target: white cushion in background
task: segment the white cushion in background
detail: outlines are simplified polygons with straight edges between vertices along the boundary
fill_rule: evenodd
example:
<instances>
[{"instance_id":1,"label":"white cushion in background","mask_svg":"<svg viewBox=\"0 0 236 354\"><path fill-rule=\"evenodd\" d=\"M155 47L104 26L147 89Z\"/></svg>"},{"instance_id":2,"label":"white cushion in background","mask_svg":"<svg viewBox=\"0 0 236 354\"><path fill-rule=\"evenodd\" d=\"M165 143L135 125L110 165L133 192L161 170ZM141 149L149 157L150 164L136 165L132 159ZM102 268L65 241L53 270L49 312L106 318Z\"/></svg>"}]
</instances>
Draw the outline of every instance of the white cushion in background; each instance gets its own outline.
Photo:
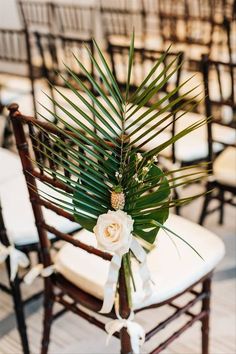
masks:
<instances>
[{"instance_id":1,"label":"white cushion in background","mask_svg":"<svg viewBox=\"0 0 236 354\"><path fill-rule=\"evenodd\" d=\"M140 281L136 267L134 266L134 273L136 284L138 290L134 295L134 304L135 308L146 306L164 301L180 293L200 279L215 268L219 261L223 258L225 250L223 242L215 235L204 228L176 215L171 215L165 225L182 237L194 247L201 255L204 259L204 261L200 258L186 245L176 237L172 236L179 250L180 258L172 243L164 231L160 231L157 238L156 247L148 255L148 266L151 272L155 284L152 297L147 301L143 301L143 295L140 286ZM103 289L107 278L109 267L109 262L104 260L70 244L66 244L58 253L55 262L57 271L63 275L68 280L81 289L100 299L103 299ZM96 241L93 234L85 230L81 230L74 236L83 242L96 247Z\"/></svg>"},{"instance_id":2,"label":"white cushion in background","mask_svg":"<svg viewBox=\"0 0 236 354\"><path fill-rule=\"evenodd\" d=\"M236 186L236 148L234 147L227 147L216 159L214 162L213 166L214 176L217 181L227 185L234 186Z\"/></svg>"},{"instance_id":3,"label":"white cushion in background","mask_svg":"<svg viewBox=\"0 0 236 354\"><path fill-rule=\"evenodd\" d=\"M0 177L0 184L7 182L11 179L16 177L17 176L22 175L22 167L21 162L18 155L4 148L0 148L0 164L1 168Z\"/></svg>"},{"instance_id":4,"label":"white cushion in background","mask_svg":"<svg viewBox=\"0 0 236 354\"><path fill-rule=\"evenodd\" d=\"M212 129L213 139L217 141L227 145L231 145L235 144L236 140L236 132L235 128L232 128L228 126L224 126L216 123L214 124L212 124Z\"/></svg>"},{"instance_id":5,"label":"white cushion in background","mask_svg":"<svg viewBox=\"0 0 236 354\"><path fill-rule=\"evenodd\" d=\"M0 184L0 198L3 216L8 236L16 245L23 245L38 242L38 236L35 224L35 222L26 184L23 174L5 183ZM78 224L70 221L56 214L50 210L43 208L45 219L48 224L55 227L60 231L65 232L72 232L78 228ZM54 195L57 194L40 182L38 185L40 189L58 197L64 200L63 196Z\"/></svg>"}]
</instances>

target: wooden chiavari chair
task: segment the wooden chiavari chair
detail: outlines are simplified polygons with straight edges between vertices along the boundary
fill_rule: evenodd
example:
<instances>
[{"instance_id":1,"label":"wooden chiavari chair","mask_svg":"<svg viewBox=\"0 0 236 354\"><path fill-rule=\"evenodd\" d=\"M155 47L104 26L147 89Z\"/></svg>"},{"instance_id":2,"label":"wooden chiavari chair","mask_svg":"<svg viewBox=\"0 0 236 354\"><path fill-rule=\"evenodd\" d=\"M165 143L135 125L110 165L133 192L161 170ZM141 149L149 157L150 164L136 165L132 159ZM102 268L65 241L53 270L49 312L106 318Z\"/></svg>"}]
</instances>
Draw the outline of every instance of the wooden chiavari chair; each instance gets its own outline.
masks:
<instances>
[{"instance_id":1,"label":"wooden chiavari chair","mask_svg":"<svg viewBox=\"0 0 236 354\"><path fill-rule=\"evenodd\" d=\"M55 24L57 29L57 33L63 33L64 35L71 36L82 39L89 40L95 36L95 20L96 22L95 13L95 8L91 6L83 6L80 4L66 2L62 3L55 3L53 9Z\"/></svg>"},{"instance_id":2,"label":"wooden chiavari chair","mask_svg":"<svg viewBox=\"0 0 236 354\"><path fill-rule=\"evenodd\" d=\"M27 31L23 30L9 29L0 29L0 60L1 64L0 77L2 76L2 82L0 82L0 98L1 96L1 90L2 92L1 105L3 106L8 104L14 97L13 95L17 96L23 95L27 93L29 89L33 99L33 104L35 104L34 78L36 75L31 64L31 50L29 44L28 35ZM30 82L30 87L24 90L24 85L20 85L15 82L14 77L29 78ZM3 76L7 74L7 78ZM5 85L7 81L8 85ZM11 77L10 79L9 74Z\"/></svg>"},{"instance_id":3,"label":"wooden chiavari chair","mask_svg":"<svg viewBox=\"0 0 236 354\"><path fill-rule=\"evenodd\" d=\"M49 33L53 32L55 30L54 26L53 11L53 3L42 1L35 1L19 0L18 3L19 11L23 26L29 31L39 31Z\"/></svg>"},{"instance_id":4,"label":"wooden chiavari chair","mask_svg":"<svg viewBox=\"0 0 236 354\"><path fill-rule=\"evenodd\" d=\"M236 81L236 64L212 61L207 56L203 56L202 61L202 67L205 89L206 90L205 103L206 115L213 118L208 124L208 159L212 166L212 175L209 179L206 188L208 192L205 197L202 212L200 218L200 224L202 224L207 216L217 210L221 211L219 221L222 225L224 214L224 205L228 203L235 206L234 200L236 193L236 168L235 164L236 158ZM214 142L221 144L224 148L220 155L215 154L212 147ZM220 205L210 210L209 205L213 199L217 199ZM229 191L230 197L226 196Z\"/></svg>"},{"instance_id":5,"label":"wooden chiavari chair","mask_svg":"<svg viewBox=\"0 0 236 354\"><path fill-rule=\"evenodd\" d=\"M146 23L145 12L143 6L143 2L141 1L132 2L132 1L125 0L121 2L114 1L100 0L100 6L101 18L104 34L107 44L111 42L115 44L129 44L131 34L134 28L135 29L136 41L136 45L141 42L141 47L145 40L146 27Z\"/></svg>"},{"instance_id":6,"label":"wooden chiavari chair","mask_svg":"<svg viewBox=\"0 0 236 354\"><path fill-rule=\"evenodd\" d=\"M215 26L214 12L215 4L215 0L193 0L195 1L187 0L182 0L177 2L173 0L160 0L159 3L160 30L164 45L171 43L174 43L179 50L185 51L186 57L188 59L189 63L188 67L196 70L197 61L200 61L202 54L210 54L212 46L214 28Z\"/></svg>"},{"instance_id":7,"label":"wooden chiavari chair","mask_svg":"<svg viewBox=\"0 0 236 354\"><path fill-rule=\"evenodd\" d=\"M64 82L62 76L78 87L78 90L81 89L75 81L72 76L68 76L65 66L65 64L86 84L91 88L91 84L82 73L73 55L79 55L80 59L92 76L94 76L94 65L88 62L88 55L85 48L85 44L93 54L93 43L91 38L87 39L77 37L76 38L63 35L45 34L35 32L34 34L40 59L40 64L44 79L46 79L50 95L52 99L58 98L60 101L60 96L56 90L51 86L60 87L60 92L66 93L73 101L74 97L71 93ZM53 109L56 113L56 107L53 103Z\"/></svg>"},{"instance_id":8,"label":"wooden chiavari chair","mask_svg":"<svg viewBox=\"0 0 236 354\"><path fill-rule=\"evenodd\" d=\"M181 165L187 165L206 160L207 156L207 141L205 131L205 127L202 128L173 144L172 148L165 151L165 157L167 157L174 163L176 162ZM137 89L150 69L157 61L163 53L162 51L148 49L146 48L135 48L134 53L133 73L131 79L131 90ZM109 42L108 50L110 55L113 73L121 89L125 87L126 73L126 69L128 60L129 46L115 45ZM166 84L160 89L159 95L153 99L157 101L181 84L182 69L179 65L183 60L183 53L178 53L170 51L167 56L160 70L169 65L172 60L176 59L174 67L178 69L175 75L167 80ZM186 97L186 103L181 111L181 114L185 112L185 116L176 121L176 114L173 113L172 118L172 123L169 127L169 131L163 133L158 136L159 142L162 138L164 143L168 137L173 136L180 131L191 122L191 124L204 117L196 113L188 112L190 108L188 102L188 97ZM194 88L194 85L190 80L187 86L189 88L182 87L181 95L191 88ZM155 143L155 139L148 146L144 145L144 149L151 149ZM178 92L170 99L175 100L178 96ZM192 94L194 97L200 90L196 90ZM152 122L153 129L155 129L155 121ZM174 105L172 112L177 108ZM146 106L150 105L149 101ZM188 149L186 149L186 145L188 145Z\"/></svg>"},{"instance_id":9,"label":"wooden chiavari chair","mask_svg":"<svg viewBox=\"0 0 236 354\"><path fill-rule=\"evenodd\" d=\"M44 318L44 328L41 353L47 353L49 343L51 324L59 315L52 312L54 303L60 303L63 307L62 314L68 309L101 329L105 329L104 321L96 318L96 314L101 308L103 296L103 289L111 254L97 249L93 234L83 230L75 238L56 229L56 225L51 225L44 219L41 209L41 205L70 220L74 220L74 216L69 212L43 199L38 190L37 185L39 181L45 182L57 190L66 191L73 194L74 186L63 182L63 171L61 171L62 178L49 176L46 171L47 162L39 173L36 162L35 167L31 161L36 158L31 154L25 135L23 124L37 129L39 125L43 128L52 144L57 138L62 137L65 132L52 125L21 114L18 110L18 104L11 104L9 108L17 145L21 159L26 180L28 184L28 188L40 240L43 265L47 267L52 265L52 260L50 252L50 242L46 232L52 233L68 243L58 252L54 265L57 271L45 279ZM180 328L163 341L154 349L149 349L149 353L159 353L164 349L174 340L197 321L202 321L202 354L208 354L209 309L210 299L210 281L213 270L218 262L222 258L224 251L223 243L208 231L180 217L172 216L172 228L175 224L175 230L195 244L206 261L182 255L182 264L178 263L179 258L170 253L174 250L166 245L164 235L158 237L158 246L155 252L162 246L163 250L159 254L149 253L150 260L149 265L155 282L159 277L165 280L168 276L169 282L158 283L152 299L148 302L137 302L135 312L165 306L173 309L173 313L146 333L146 342L173 321L184 315L191 318ZM119 300L120 304L119 311L122 318L128 318L130 311L127 300L123 266L122 264L119 277ZM120 333L114 333L115 337L121 338L121 353L128 353L132 352L130 340L126 328L123 328ZM191 294L191 300L181 306L175 304L176 299L183 298L186 293ZM192 307L201 300L203 306L197 313L192 311ZM80 139L78 133L66 132L76 139ZM165 272L168 268L169 275L161 277L159 271ZM104 318L105 322L107 317L115 318L114 310ZM195 289L196 284L203 285L200 291ZM167 259L171 259L172 265L168 265ZM39 146L33 143L36 152ZM76 260L76 264L70 263L72 259ZM88 314L84 308L93 311Z\"/></svg>"}]
</instances>

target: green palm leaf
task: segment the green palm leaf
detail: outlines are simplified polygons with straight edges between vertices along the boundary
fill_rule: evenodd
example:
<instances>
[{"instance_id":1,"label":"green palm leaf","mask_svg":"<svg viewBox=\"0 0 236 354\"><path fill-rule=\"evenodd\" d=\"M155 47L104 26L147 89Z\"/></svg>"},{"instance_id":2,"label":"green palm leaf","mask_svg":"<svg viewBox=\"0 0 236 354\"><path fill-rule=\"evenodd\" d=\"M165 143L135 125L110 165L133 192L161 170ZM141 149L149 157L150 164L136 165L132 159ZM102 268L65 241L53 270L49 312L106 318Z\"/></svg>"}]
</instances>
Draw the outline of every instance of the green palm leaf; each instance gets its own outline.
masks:
<instances>
[{"instance_id":1,"label":"green palm leaf","mask_svg":"<svg viewBox=\"0 0 236 354\"><path fill-rule=\"evenodd\" d=\"M170 49L161 55L135 92L130 96L131 79L135 53L134 38L134 32L130 44L126 86L123 94L103 54L96 42L93 41L97 56L87 48L88 57L99 76L99 81L88 71L79 58L74 56L77 63L90 85L87 85L69 66L65 65L69 79L60 75L66 88L75 95L73 100L56 87L52 87L62 99L64 104L47 95L51 103L58 109L54 112L42 105L46 112L53 116L58 123L57 127L58 135L47 132L42 126L38 125L38 129L41 135L46 135L51 140L51 145L36 138L35 143L41 155L50 162L48 167L38 161L37 166L45 171L47 175L60 181L71 188L71 194L51 186L53 194L40 190L41 197L74 214L75 218L82 226L91 231L95 225L98 216L112 209L111 198L111 192L117 188L125 193L126 200L124 209L134 220L134 234L149 243L153 243L160 228L176 237L180 237L163 225L168 217L170 208L177 205L184 205L195 197L172 199L171 194L173 189L199 181L207 175L202 170L198 171L184 168L171 171L163 171L158 164L156 156L162 153L164 149L173 144L186 135L205 124L208 120L202 120L190 125L186 129L171 136L163 143L156 143L158 136L169 129L172 124L183 118L190 109L185 109L191 105L193 109L198 95L188 102L187 98L197 87L192 88L183 94L179 94L189 80L163 94L164 89L171 79L181 68L178 55L166 66L165 61ZM154 145L152 149L140 153L150 141ZM41 113L41 117L48 122L50 121ZM154 97L161 97L150 104ZM58 169L52 168L54 162ZM184 111L176 116L180 109ZM78 87L84 92L79 92ZM160 69L163 64L164 68Z\"/></svg>"}]
</instances>

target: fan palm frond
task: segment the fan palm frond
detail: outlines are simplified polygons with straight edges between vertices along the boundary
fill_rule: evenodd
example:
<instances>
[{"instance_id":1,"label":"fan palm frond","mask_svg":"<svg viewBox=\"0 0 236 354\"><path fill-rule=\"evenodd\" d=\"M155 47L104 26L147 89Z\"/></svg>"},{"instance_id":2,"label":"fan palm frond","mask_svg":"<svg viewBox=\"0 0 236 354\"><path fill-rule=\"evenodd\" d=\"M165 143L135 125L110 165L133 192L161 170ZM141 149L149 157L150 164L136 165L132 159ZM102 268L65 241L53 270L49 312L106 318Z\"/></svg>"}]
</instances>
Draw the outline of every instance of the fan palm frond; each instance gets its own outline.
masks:
<instances>
[{"instance_id":1,"label":"fan palm frond","mask_svg":"<svg viewBox=\"0 0 236 354\"><path fill-rule=\"evenodd\" d=\"M168 49L157 61L135 92L130 95L130 89L134 56L134 33L131 40L127 70L126 90L122 92L98 44L94 40L94 46L97 52L97 56L93 55L87 47L88 56L96 70L99 80L89 73L78 57L74 55L75 59L83 73L91 84L93 88L89 88L69 67L65 65L68 76L61 76L65 86L74 94L74 99L70 98L57 87L52 87L60 96L64 104L46 95L61 113L56 113L44 106L45 111L56 118L59 137L49 133L39 124L38 129L44 134L49 134L53 146L38 140L38 148L43 156L58 166L58 170L41 166L49 176L56 178L62 183L71 186L72 194L54 188L57 193L57 198L42 190L41 197L74 214L76 221L92 232L98 216L112 209L111 200L111 193L115 190L123 191L125 198L124 210L134 219L134 234L149 244L153 243L160 228L176 237L180 237L163 225L169 214L169 209L174 206L183 205L192 200L195 196L182 199L172 199L171 192L174 188L198 181L207 175L202 169L197 172L186 167L177 169L173 171L163 171L158 164L158 156L169 146L206 123L205 119L197 122L172 136L168 136L165 142L157 143L157 138L162 132L166 132L173 122L183 118L188 111L185 107L190 104L194 107L198 94L186 103L186 97L198 87L193 88L181 95L180 92L189 80L176 87L147 107L146 104L153 99L176 73L180 66L176 64L178 56L161 70L160 69L168 53ZM152 142L152 148L144 148ZM40 114L43 119L49 121L44 115ZM78 91L78 85L85 95ZM176 172L183 174L176 177ZM81 104L87 109L81 108Z\"/></svg>"}]
</instances>

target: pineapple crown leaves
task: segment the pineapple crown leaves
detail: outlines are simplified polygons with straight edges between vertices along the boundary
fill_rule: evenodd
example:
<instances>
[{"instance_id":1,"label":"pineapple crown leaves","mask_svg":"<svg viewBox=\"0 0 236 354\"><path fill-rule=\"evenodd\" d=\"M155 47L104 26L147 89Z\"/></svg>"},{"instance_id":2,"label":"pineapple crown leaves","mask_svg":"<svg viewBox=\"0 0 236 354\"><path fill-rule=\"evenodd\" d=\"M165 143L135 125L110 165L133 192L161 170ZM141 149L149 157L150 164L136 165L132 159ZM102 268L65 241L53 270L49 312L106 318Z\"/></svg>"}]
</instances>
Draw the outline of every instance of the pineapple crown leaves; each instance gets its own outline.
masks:
<instances>
[{"instance_id":1,"label":"pineapple crown leaves","mask_svg":"<svg viewBox=\"0 0 236 354\"><path fill-rule=\"evenodd\" d=\"M123 191L123 187L120 185L115 185L114 187L113 185L112 191L114 191L116 193L122 193Z\"/></svg>"},{"instance_id":2,"label":"pineapple crown leaves","mask_svg":"<svg viewBox=\"0 0 236 354\"><path fill-rule=\"evenodd\" d=\"M129 52L125 93L120 89L119 85L103 54L95 40L93 41L96 52L94 56L87 47L88 55L101 80L96 79L83 64L78 57L74 56L77 63L84 76L88 78L89 85L65 64L67 76L60 76L74 98L61 92L57 87L53 87L64 103L51 97L47 96L50 101L55 107L55 112L42 105L47 114L39 113L43 119L52 124L46 115L51 115L55 120L55 125L60 134L56 136L48 132L42 127L38 125L41 135L48 139L38 141L34 136L34 141L42 157L48 160L48 167L44 166L38 162L38 167L45 170L49 177L54 178L71 189L71 193L54 189L51 197L42 192L42 198L48 199L57 205L72 213L77 221L88 230L92 231L99 215L107 212L110 207L110 200L112 191L125 193L125 204L124 209L134 220L134 234L149 243L153 243L160 228L164 229L163 225L167 218L171 207L183 205L192 200L194 196L183 199L171 199L171 191L177 186L189 184L205 176L205 174L195 176L196 166L177 170L178 174L182 173L180 177L167 171L163 172L157 164L157 156L166 148L204 124L205 120L194 123L175 135L168 138L162 143L158 144L158 135L165 131L178 119L182 119L187 112L186 106L194 106L197 95L186 103L187 96L194 88L181 95L179 90L183 88L188 80L164 93L163 89L172 78L177 75L181 65L177 54L169 65L164 65L166 59L169 54L169 49L164 53L160 55L153 67L135 91L130 92L135 52L133 32ZM142 175L141 183L137 183L136 177L137 171L137 155L139 168ZM147 106L149 102L161 92L160 98ZM152 144L151 148L144 150L148 144ZM53 164L57 166L56 172L52 167ZM117 171L119 171L119 179L117 179ZM193 176L186 180L185 176ZM180 110L180 115L175 117Z\"/></svg>"}]
</instances>

